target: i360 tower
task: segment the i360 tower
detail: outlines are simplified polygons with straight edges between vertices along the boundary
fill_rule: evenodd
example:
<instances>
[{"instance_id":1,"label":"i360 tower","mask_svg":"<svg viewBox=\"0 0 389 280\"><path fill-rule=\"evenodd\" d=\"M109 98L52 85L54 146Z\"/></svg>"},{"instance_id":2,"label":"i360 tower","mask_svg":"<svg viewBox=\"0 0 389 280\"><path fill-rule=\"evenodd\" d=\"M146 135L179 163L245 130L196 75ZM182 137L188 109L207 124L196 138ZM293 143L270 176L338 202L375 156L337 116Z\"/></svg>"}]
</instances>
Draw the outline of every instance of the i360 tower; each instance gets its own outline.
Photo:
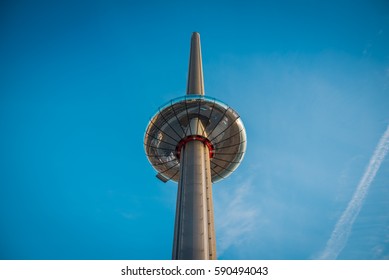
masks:
<instances>
[{"instance_id":1,"label":"i360 tower","mask_svg":"<svg viewBox=\"0 0 389 280\"><path fill-rule=\"evenodd\" d=\"M246 132L240 117L231 107L220 101L204 95L204 88L200 40L199 33L193 32L191 42L188 79L186 96L172 100L160 108L150 121L145 132L144 145L147 157L151 164L158 173L156 177L165 182L172 180L178 182L178 186L173 250L173 259L205 260L216 259L216 249L212 192L212 183L219 181L231 174L238 166L242 160L246 149Z\"/></svg>"}]
</instances>

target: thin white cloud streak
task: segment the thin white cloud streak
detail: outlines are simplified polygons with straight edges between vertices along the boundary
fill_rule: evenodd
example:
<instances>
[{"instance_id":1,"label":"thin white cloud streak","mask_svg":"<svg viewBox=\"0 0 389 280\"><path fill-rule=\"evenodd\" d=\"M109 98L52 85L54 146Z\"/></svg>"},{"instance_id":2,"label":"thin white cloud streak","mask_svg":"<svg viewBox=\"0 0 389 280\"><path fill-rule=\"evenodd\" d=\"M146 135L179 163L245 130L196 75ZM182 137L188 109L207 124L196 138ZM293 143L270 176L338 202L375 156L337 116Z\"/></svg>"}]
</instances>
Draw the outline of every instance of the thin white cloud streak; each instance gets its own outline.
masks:
<instances>
[{"instance_id":1,"label":"thin white cloud streak","mask_svg":"<svg viewBox=\"0 0 389 280\"><path fill-rule=\"evenodd\" d=\"M327 242L326 246L319 258L322 259L336 259L346 245L353 225L362 207L365 198L369 190L371 184L375 177L380 166L388 152L389 148L389 125L377 145L368 165L358 185L350 202L338 221L332 233L330 238Z\"/></svg>"},{"instance_id":2,"label":"thin white cloud streak","mask_svg":"<svg viewBox=\"0 0 389 280\"><path fill-rule=\"evenodd\" d=\"M223 186L223 191L218 193L218 201L215 200L218 214L216 229L216 235L218 236L217 243L217 252L218 256L222 256L224 252L232 246L237 245L251 236L250 234L255 228L259 210L250 203L250 197L252 194L252 179L247 179L247 180L239 184L240 186L231 192L231 187Z\"/></svg>"}]
</instances>

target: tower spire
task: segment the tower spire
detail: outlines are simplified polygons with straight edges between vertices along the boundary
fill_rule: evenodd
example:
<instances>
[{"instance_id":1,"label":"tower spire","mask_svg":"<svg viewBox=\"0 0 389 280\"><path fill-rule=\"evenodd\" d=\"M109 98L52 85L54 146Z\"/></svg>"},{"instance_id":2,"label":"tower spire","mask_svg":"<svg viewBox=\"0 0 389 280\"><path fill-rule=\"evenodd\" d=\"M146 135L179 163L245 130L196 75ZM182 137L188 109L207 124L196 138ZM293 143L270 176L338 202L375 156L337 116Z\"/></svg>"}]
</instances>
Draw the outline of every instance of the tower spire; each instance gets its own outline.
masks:
<instances>
[{"instance_id":1,"label":"tower spire","mask_svg":"<svg viewBox=\"0 0 389 280\"><path fill-rule=\"evenodd\" d=\"M204 95L204 85L202 65L201 47L200 42L200 34L197 32L193 32L192 35L191 40L190 55L189 66L187 86L187 95L195 94L200 95Z\"/></svg>"}]
</instances>

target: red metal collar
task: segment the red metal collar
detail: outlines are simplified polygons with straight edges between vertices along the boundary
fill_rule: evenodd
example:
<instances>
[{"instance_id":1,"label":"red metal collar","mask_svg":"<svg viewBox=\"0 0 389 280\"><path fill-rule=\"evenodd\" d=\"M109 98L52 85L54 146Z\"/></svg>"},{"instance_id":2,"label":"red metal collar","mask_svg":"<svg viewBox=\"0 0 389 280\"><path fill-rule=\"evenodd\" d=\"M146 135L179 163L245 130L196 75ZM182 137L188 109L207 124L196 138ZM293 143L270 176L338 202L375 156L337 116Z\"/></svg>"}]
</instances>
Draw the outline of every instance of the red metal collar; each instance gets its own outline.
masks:
<instances>
[{"instance_id":1,"label":"red metal collar","mask_svg":"<svg viewBox=\"0 0 389 280\"><path fill-rule=\"evenodd\" d=\"M208 147L209 153L209 157L212 158L214 154L214 147L212 143L206 138L200 135L191 135L184 138L177 144L176 149L176 156L179 160L182 147L187 143L193 141L199 141L203 143Z\"/></svg>"}]
</instances>

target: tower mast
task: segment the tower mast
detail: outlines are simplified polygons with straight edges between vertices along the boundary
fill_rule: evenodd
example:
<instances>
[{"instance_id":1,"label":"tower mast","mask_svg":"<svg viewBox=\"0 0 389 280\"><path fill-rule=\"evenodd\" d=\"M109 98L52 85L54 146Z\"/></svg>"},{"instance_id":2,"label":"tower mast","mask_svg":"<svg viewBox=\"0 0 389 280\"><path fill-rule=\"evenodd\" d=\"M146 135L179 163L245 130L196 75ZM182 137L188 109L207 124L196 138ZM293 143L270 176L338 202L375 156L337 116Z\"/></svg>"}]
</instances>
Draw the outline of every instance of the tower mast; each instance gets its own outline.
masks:
<instances>
[{"instance_id":1,"label":"tower mast","mask_svg":"<svg viewBox=\"0 0 389 280\"><path fill-rule=\"evenodd\" d=\"M202 60L201 49L200 38L200 34L196 32L192 33L191 41L190 54L189 65L187 85L187 95L193 94L200 95L204 95L204 84L203 75Z\"/></svg>"},{"instance_id":2,"label":"tower mast","mask_svg":"<svg viewBox=\"0 0 389 280\"><path fill-rule=\"evenodd\" d=\"M174 238L173 251L173 259L194 259L201 260L216 259L216 249L214 225L212 194L212 188L210 164L210 152L208 147L200 137L198 140L189 138L188 141L181 146L180 157L180 178L178 184L178 189ZM199 33L195 32L192 35L191 42L187 89L187 95L204 95L204 87L202 65L200 39ZM192 131L193 136L200 136L200 131L204 131L204 125L199 117L195 117L190 120L189 126Z\"/></svg>"},{"instance_id":3,"label":"tower mast","mask_svg":"<svg viewBox=\"0 0 389 280\"><path fill-rule=\"evenodd\" d=\"M216 249L212 195L212 183L219 181L227 177L238 167L244 156L246 148L246 135L244 126L237 112L222 102L204 95L204 86L201 53L200 38L199 33L193 32L191 42L187 88L186 96L171 101L160 108L150 121L146 129L144 141L145 152L149 161L157 172L157 178L164 182L171 180L178 182L176 211L173 248L173 259L207 260L216 258Z\"/></svg>"}]
</instances>

